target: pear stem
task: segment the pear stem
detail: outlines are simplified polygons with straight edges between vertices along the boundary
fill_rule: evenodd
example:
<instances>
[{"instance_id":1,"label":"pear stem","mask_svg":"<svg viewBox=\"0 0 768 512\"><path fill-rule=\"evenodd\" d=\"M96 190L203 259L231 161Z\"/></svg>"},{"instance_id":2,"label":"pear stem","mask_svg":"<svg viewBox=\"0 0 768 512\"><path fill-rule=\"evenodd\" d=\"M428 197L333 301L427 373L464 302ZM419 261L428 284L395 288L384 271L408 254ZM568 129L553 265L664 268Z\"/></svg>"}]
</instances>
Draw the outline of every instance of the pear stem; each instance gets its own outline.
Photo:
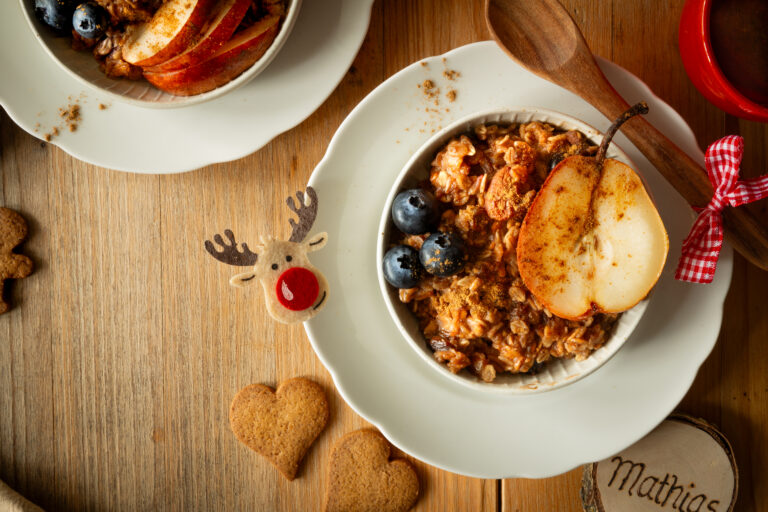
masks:
<instances>
[{"instance_id":1,"label":"pear stem","mask_svg":"<svg viewBox=\"0 0 768 512\"><path fill-rule=\"evenodd\" d=\"M648 113L649 109L647 105L643 100L630 108L616 119L606 132L602 142L599 147L596 157L597 165L601 167L606 154L607 149L610 144L612 139L623 123L636 115Z\"/></svg>"}]
</instances>

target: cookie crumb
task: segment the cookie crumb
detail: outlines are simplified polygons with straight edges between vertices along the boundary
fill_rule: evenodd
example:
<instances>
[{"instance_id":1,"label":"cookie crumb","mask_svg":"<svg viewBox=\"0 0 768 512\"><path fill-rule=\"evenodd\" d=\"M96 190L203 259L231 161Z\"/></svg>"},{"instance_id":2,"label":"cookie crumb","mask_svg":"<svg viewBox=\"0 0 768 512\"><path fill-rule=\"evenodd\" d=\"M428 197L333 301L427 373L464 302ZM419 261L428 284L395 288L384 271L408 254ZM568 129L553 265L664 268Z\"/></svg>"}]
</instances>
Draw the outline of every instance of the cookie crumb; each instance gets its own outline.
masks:
<instances>
[{"instance_id":1,"label":"cookie crumb","mask_svg":"<svg viewBox=\"0 0 768 512\"><path fill-rule=\"evenodd\" d=\"M50 142L54 138L60 134L60 131L66 127L70 133L77 130L82 119L80 103L85 96L82 92L79 97L73 100L71 95L68 96L69 104L65 107L58 108L58 117L62 120L60 124L54 126L43 136L46 142ZM36 133L40 126L38 122L35 131Z\"/></svg>"},{"instance_id":2,"label":"cookie crumb","mask_svg":"<svg viewBox=\"0 0 768 512\"><path fill-rule=\"evenodd\" d=\"M102 103L99 103L98 106L99 110L105 110L109 108L108 106Z\"/></svg>"},{"instance_id":3,"label":"cookie crumb","mask_svg":"<svg viewBox=\"0 0 768 512\"><path fill-rule=\"evenodd\" d=\"M443 76L449 80L453 80L452 81L461 76L461 73L455 70L447 69L443 71Z\"/></svg>"},{"instance_id":4,"label":"cookie crumb","mask_svg":"<svg viewBox=\"0 0 768 512\"><path fill-rule=\"evenodd\" d=\"M447 98L449 102L454 102L456 98L457 94L455 90L451 89L450 88L446 94L446 98Z\"/></svg>"},{"instance_id":5,"label":"cookie crumb","mask_svg":"<svg viewBox=\"0 0 768 512\"><path fill-rule=\"evenodd\" d=\"M64 121L70 132L73 132L77 130L81 117L80 110L80 106L77 102L69 105L66 109L59 109L59 115Z\"/></svg>"},{"instance_id":6,"label":"cookie crumb","mask_svg":"<svg viewBox=\"0 0 768 512\"><path fill-rule=\"evenodd\" d=\"M439 99L440 89L436 87L435 83L431 79L426 79L421 83L419 87L422 88L425 98L432 101L436 107L439 103Z\"/></svg>"},{"instance_id":7,"label":"cookie crumb","mask_svg":"<svg viewBox=\"0 0 768 512\"><path fill-rule=\"evenodd\" d=\"M428 63L425 61L421 61L420 64L423 67L428 67Z\"/></svg>"}]
</instances>

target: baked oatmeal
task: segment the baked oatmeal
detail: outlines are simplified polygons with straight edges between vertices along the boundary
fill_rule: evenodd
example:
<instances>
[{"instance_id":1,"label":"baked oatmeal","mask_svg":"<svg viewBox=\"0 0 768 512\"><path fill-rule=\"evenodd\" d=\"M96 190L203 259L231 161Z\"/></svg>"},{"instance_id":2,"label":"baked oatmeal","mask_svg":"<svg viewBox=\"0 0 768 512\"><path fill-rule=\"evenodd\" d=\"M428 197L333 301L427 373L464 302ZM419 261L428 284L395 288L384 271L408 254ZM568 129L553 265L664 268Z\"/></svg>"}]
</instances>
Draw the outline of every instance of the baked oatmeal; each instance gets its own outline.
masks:
<instances>
[{"instance_id":1,"label":"baked oatmeal","mask_svg":"<svg viewBox=\"0 0 768 512\"><path fill-rule=\"evenodd\" d=\"M167 0L26 0L34 4L35 16L57 34L71 36L71 47L77 51L90 51L98 62L101 70L107 77L139 80L143 78L143 68L126 61L123 55L123 50L133 30L141 24L149 23ZM234 34L254 25L259 21L269 16L283 17L286 12L286 0L249 0L245 10L240 10L240 19ZM195 29L186 46L178 50L182 51L196 44L211 25L212 21L231 4L205 0L205 8L202 12L205 23Z\"/></svg>"},{"instance_id":2,"label":"baked oatmeal","mask_svg":"<svg viewBox=\"0 0 768 512\"><path fill-rule=\"evenodd\" d=\"M619 315L595 314L579 321L566 320L552 314L527 290L519 276L516 258L517 237L524 217L538 190L555 164L571 155L593 155L598 148L580 132L559 130L543 122L509 125L480 125L473 132L452 139L439 151L431 165L430 180L421 187L436 197L441 211L435 231L459 237L465 253L463 267L455 274L443 277L424 272L415 286L398 290L400 300L408 305L418 319L420 328L436 359L456 374L465 368L490 383L501 373L535 372L551 358L572 358L582 361L605 343ZM393 235L393 242L419 251L432 232Z\"/></svg>"},{"instance_id":3,"label":"baked oatmeal","mask_svg":"<svg viewBox=\"0 0 768 512\"><path fill-rule=\"evenodd\" d=\"M99 62L101 71L109 78L124 78L132 80L140 80L142 76L142 69L129 63L123 59L122 52L123 45L128 36L128 32L133 24L149 21L157 10L162 4L164 0L94 0L106 11L108 20L103 35L93 38L82 37L74 28L72 32L72 48L77 51L92 51L95 59Z\"/></svg>"}]
</instances>

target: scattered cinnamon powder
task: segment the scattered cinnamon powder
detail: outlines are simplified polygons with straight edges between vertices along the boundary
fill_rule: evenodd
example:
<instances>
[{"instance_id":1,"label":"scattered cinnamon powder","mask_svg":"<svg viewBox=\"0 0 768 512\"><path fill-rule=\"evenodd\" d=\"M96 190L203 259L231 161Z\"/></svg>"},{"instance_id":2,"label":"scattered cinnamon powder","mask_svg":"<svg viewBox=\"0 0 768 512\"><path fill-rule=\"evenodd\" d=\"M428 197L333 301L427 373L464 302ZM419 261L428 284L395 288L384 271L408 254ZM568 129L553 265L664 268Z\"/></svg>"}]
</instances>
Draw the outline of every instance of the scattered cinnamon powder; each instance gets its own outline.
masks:
<instances>
[{"instance_id":1,"label":"scattered cinnamon powder","mask_svg":"<svg viewBox=\"0 0 768 512\"><path fill-rule=\"evenodd\" d=\"M497 282L485 282L476 290L472 291L467 288L452 288L440 296L437 302L438 315L449 316L450 312L466 308L470 310L471 314L479 318L485 318L499 310L505 310L511 306L511 299L508 293L509 283L502 281Z\"/></svg>"}]
</instances>

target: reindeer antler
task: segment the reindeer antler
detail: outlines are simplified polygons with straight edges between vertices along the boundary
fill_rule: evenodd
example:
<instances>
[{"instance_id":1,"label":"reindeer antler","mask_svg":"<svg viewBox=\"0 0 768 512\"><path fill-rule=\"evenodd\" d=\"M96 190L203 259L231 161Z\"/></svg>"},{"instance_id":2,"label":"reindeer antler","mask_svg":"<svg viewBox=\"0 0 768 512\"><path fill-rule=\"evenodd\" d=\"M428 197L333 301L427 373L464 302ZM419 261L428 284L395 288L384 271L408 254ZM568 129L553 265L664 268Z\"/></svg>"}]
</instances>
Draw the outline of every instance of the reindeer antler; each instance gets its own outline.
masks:
<instances>
[{"instance_id":1,"label":"reindeer antler","mask_svg":"<svg viewBox=\"0 0 768 512\"><path fill-rule=\"evenodd\" d=\"M215 234L214 241L224 249L221 251L217 251L213 243L207 239L205 242L205 248L214 258L224 263L235 266L254 266L258 258L258 254L251 252L246 243L241 243L242 251L239 251L232 231L228 229L224 231L224 235L229 239L230 243L226 244L220 234Z\"/></svg>"},{"instance_id":2,"label":"reindeer antler","mask_svg":"<svg viewBox=\"0 0 768 512\"><path fill-rule=\"evenodd\" d=\"M298 223L293 219L289 220L292 229L292 233L289 241L297 243L302 242L310 230L316 218L318 206L316 191L309 186L305 189L310 203L307 203L306 198L304 193L299 190L296 194L300 205L297 209L293 197L288 197L286 201L288 206L298 217Z\"/></svg>"}]
</instances>

